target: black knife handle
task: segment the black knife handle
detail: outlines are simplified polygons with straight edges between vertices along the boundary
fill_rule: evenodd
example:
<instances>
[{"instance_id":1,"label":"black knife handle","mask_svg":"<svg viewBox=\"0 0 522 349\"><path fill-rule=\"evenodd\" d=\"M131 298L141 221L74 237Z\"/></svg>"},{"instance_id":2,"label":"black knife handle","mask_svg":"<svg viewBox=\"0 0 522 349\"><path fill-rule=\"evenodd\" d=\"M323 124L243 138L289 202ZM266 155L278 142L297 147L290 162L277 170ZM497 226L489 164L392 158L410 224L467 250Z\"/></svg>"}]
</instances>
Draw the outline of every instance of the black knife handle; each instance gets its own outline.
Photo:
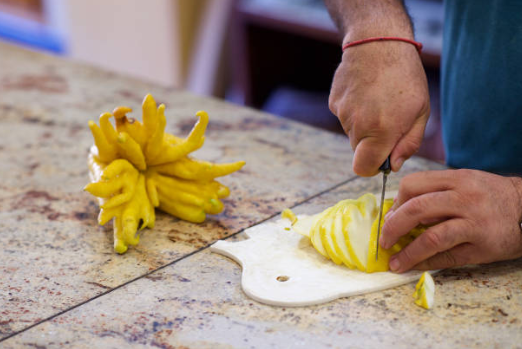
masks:
<instances>
[{"instance_id":1,"label":"black knife handle","mask_svg":"<svg viewBox=\"0 0 522 349\"><path fill-rule=\"evenodd\" d=\"M388 156L386 160L384 162L379 168L379 172L380 171L387 175L388 174L390 173L391 169L390 156Z\"/></svg>"}]
</instances>

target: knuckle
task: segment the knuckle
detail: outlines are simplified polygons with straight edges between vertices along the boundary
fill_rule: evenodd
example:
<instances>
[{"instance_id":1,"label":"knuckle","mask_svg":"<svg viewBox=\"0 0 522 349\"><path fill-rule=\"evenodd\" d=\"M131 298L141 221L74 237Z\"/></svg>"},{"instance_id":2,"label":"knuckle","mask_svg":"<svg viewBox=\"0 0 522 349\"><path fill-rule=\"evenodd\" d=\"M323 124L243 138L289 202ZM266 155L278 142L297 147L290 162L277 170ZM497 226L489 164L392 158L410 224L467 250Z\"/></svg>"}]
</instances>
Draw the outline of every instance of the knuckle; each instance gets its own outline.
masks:
<instances>
[{"instance_id":1,"label":"knuckle","mask_svg":"<svg viewBox=\"0 0 522 349\"><path fill-rule=\"evenodd\" d=\"M337 105L337 101L333 94L330 94L328 103L330 111L335 115L338 116L338 114L337 109L338 111Z\"/></svg>"},{"instance_id":2,"label":"knuckle","mask_svg":"<svg viewBox=\"0 0 522 349\"><path fill-rule=\"evenodd\" d=\"M421 139L414 138L410 137L410 138L404 140L402 144L402 153L408 157L414 154L419 150L421 143Z\"/></svg>"},{"instance_id":3,"label":"knuckle","mask_svg":"<svg viewBox=\"0 0 522 349\"><path fill-rule=\"evenodd\" d=\"M426 209L424 202L421 198L414 198L409 200L402 206L406 215L415 217L421 215Z\"/></svg>"},{"instance_id":4,"label":"knuckle","mask_svg":"<svg viewBox=\"0 0 522 349\"><path fill-rule=\"evenodd\" d=\"M408 180L409 176L406 176L401 180L399 184L399 188L398 192L401 197L408 197L409 195L409 191Z\"/></svg>"},{"instance_id":5,"label":"knuckle","mask_svg":"<svg viewBox=\"0 0 522 349\"><path fill-rule=\"evenodd\" d=\"M408 266L413 264L413 259L414 261L411 251L411 249L406 248L402 250L400 254L401 265L408 265Z\"/></svg>"},{"instance_id":6,"label":"knuckle","mask_svg":"<svg viewBox=\"0 0 522 349\"><path fill-rule=\"evenodd\" d=\"M421 234L424 244L428 249L438 251L441 249L442 245L442 241L441 237L437 234L429 230L422 234Z\"/></svg>"},{"instance_id":7,"label":"knuckle","mask_svg":"<svg viewBox=\"0 0 522 349\"><path fill-rule=\"evenodd\" d=\"M448 267L452 267L457 266L457 260L453 253L452 253L449 251L443 251L445 252L441 252L441 258L443 262L442 264Z\"/></svg>"}]
</instances>

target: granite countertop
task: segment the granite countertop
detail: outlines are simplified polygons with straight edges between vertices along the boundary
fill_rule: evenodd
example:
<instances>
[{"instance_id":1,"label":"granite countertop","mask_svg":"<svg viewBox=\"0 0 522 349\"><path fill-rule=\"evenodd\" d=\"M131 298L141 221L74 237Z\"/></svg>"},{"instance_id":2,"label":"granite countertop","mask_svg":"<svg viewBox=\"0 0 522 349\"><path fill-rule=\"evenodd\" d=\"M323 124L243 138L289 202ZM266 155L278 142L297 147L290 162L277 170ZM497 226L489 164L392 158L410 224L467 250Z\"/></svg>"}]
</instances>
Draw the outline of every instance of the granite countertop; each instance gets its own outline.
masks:
<instances>
[{"instance_id":1,"label":"granite countertop","mask_svg":"<svg viewBox=\"0 0 522 349\"><path fill-rule=\"evenodd\" d=\"M435 308L426 311L414 305L411 296L415 285L410 284L385 291L346 298L315 306L296 308L270 307L247 298L240 286L241 268L230 259L209 252L208 246L219 239L243 239L241 230L276 217L284 208L291 207L296 213L314 213L339 200L379 189L380 178L359 178L351 172L352 153L347 138L253 110L124 77L93 68L0 43L0 310L0 347L80 347L91 348L134 347L187 348L256 348L428 347L517 347L522 340L522 261L467 267L442 271L435 276L437 290ZM98 207L93 197L81 190L88 180L86 156L92 141L87 122L118 105L126 104L139 111L143 96L149 92L166 105L168 132L184 136L194 123L196 110L204 109L211 115L205 146L196 154L200 158L220 162L247 160L243 170L222 179L223 183L231 188L231 197L225 200L225 211L198 225L180 221L158 212L156 227L143 233L140 244L121 256L113 253L112 228L97 226ZM423 170L442 169L441 165L416 158L407 162L401 173L392 175L389 189L397 189L400 178L409 173Z\"/></svg>"}]
</instances>

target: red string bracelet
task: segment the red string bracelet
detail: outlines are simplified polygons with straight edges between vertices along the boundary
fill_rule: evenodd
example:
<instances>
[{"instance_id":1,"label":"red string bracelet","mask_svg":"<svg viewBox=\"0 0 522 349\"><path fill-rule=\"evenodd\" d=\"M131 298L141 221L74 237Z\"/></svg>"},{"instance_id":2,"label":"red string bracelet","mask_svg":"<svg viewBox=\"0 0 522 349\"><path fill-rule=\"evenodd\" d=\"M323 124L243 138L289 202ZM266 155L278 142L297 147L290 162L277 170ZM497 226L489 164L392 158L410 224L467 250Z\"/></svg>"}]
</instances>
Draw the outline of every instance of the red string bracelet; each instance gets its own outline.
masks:
<instances>
[{"instance_id":1,"label":"red string bracelet","mask_svg":"<svg viewBox=\"0 0 522 349\"><path fill-rule=\"evenodd\" d=\"M349 42L342 46L342 51L344 52L347 48L367 43L377 41L400 41L404 42L409 43L415 46L420 55L423 47L422 43L412 40L404 38L396 37L371 37L373 38L369 38L361 40Z\"/></svg>"}]
</instances>

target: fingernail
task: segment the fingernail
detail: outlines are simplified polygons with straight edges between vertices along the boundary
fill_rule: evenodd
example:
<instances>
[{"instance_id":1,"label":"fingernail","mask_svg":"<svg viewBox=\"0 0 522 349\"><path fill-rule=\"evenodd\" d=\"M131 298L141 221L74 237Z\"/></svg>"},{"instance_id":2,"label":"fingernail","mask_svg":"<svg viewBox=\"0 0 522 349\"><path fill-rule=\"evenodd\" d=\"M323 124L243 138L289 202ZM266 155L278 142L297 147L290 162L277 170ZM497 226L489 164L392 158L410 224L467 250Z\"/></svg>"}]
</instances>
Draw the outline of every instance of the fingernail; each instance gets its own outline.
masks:
<instances>
[{"instance_id":1,"label":"fingernail","mask_svg":"<svg viewBox=\"0 0 522 349\"><path fill-rule=\"evenodd\" d=\"M385 213L384 219L387 220L393 215L394 211L390 209L386 214Z\"/></svg>"},{"instance_id":2,"label":"fingernail","mask_svg":"<svg viewBox=\"0 0 522 349\"><path fill-rule=\"evenodd\" d=\"M395 258L396 259L391 259L389 265L390 269L394 272L398 270L400 268L400 264L399 260Z\"/></svg>"},{"instance_id":3,"label":"fingernail","mask_svg":"<svg viewBox=\"0 0 522 349\"><path fill-rule=\"evenodd\" d=\"M382 248L384 249L388 249L387 243L383 236L381 234L380 240L379 238L379 243Z\"/></svg>"},{"instance_id":4,"label":"fingernail","mask_svg":"<svg viewBox=\"0 0 522 349\"><path fill-rule=\"evenodd\" d=\"M395 162L395 166L394 166L397 172L400 168L401 168L405 160L405 159L401 157L401 158L396 159Z\"/></svg>"}]
</instances>

